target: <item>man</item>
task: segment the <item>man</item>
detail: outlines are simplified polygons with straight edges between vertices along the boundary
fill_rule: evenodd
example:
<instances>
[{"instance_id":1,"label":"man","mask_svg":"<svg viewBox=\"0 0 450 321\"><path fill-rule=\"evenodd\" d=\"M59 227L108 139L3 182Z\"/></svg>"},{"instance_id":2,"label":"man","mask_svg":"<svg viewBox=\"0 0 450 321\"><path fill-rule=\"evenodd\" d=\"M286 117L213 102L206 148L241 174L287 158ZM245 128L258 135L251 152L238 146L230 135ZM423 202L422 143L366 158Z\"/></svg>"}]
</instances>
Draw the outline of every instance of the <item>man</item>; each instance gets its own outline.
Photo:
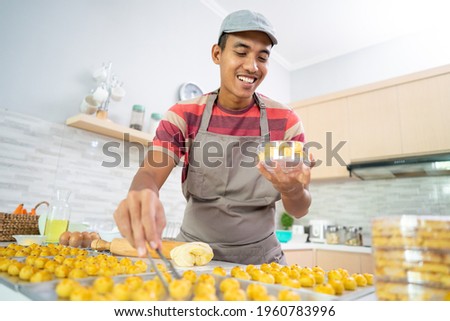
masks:
<instances>
[{"instance_id":1,"label":"man","mask_svg":"<svg viewBox=\"0 0 450 321\"><path fill-rule=\"evenodd\" d=\"M281 198L285 211L298 218L304 216L308 211L311 201L308 186L310 179L310 168L302 163L296 166L295 170L287 173L278 165L270 171L260 163L250 166L251 147L264 140L294 140L304 142L303 127L297 115L289 108L255 92L267 74L271 49L277 42L273 28L267 19L261 14L242 9L227 16L221 26L218 43L212 46L212 61L220 67L221 84L218 90L190 100L180 102L172 107L158 127L155 138L144 163L135 175L126 199L120 203L114 215L120 231L138 250L139 255L145 256L147 241L152 248L160 247L162 231L166 224L164 210L157 193L175 165L184 157L184 165L182 177L183 191L187 204L181 230L176 240L187 241L200 241L208 243L214 249L214 259L243 264L259 264L267 262L286 263L279 243L274 234L275 202Z\"/></svg>"}]
</instances>

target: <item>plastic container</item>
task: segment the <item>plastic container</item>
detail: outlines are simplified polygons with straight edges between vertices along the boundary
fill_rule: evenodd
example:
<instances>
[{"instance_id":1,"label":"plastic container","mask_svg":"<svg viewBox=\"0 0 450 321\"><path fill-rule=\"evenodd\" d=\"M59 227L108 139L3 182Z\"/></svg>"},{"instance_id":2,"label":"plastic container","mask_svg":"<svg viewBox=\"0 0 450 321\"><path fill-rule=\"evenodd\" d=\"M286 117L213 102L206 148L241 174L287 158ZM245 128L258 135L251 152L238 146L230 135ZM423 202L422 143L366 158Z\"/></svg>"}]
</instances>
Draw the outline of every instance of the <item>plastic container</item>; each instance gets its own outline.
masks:
<instances>
[{"instance_id":1,"label":"plastic container","mask_svg":"<svg viewBox=\"0 0 450 321\"><path fill-rule=\"evenodd\" d=\"M145 110L144 106L140 105L133 105L132 110L132 112L130 122L130 128L132 128L141 131L143 127L144 122Z\"/></svg>"},{"instance_id":2,"label":"plastic container","mask_svg":"<svg viewBox=\"0 0 450 321\"><path fill-rule=\"evenodd\" d=\"M374 257L377 295L380 300L450 300L450 216L412 216L404 215L395 217L379 218L372 221L372 241Z\"/></svg>"},{"instance_id":3,"label":"plastic container","mask_svg":"<svg viewBox=\"0 0 450 321\"><path fill-rule=\"evenodd\" d=\"M150 133L153 138L156 134L156 131L163 116L162 114L158 113L152 113L150 119L149 133Z\"/></svg>"},{"instance_id":4,"label":"plastic container","mask_svg":"<svg viewBox=\"0 0 450 321\"><path fill-rule=\"evenodd\" d=\"M60 235L64 232L68 230L69 223L71 211L71 208L68 202L71 192L65 189L58 189L54 198L50 205L46 220L44 234L46 237L46 243L58 243Z\"/></svg>"},{"instance_id":5,"label":"plastic container","mask_svg":"<svg viewBox=\"0 0 450 321\"><path fill-rule=\"evenodd\" d=\"M273 171L277 163L279 164L284 171L288 171L293 169L303 161L304 157L303 144L298 141L270 141L266 142L263 142L258 146L257 151L259 159L269 171Z\"/></svg>"}]
</instances>

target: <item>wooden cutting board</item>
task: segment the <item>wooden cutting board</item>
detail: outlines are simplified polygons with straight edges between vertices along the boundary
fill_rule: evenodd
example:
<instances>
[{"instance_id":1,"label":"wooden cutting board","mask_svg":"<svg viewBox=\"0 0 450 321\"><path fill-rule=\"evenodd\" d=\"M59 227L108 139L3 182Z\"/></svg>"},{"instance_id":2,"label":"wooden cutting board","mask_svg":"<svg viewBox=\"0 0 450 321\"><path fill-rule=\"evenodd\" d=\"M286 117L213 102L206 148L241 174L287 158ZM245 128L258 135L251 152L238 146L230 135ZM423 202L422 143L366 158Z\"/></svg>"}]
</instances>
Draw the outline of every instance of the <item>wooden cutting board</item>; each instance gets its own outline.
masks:
<instances>
[{"instance_id":1,"label":"wooden cutting board","mask_svg":"<svg viewBox=\"0 0 450 321\"><path fill-rule=\"evenodd\" d=\"M109 242L100 239L92 241L91 246L92 250L98 250L100 251L109 250L112 254L125 256L138 257L138 253L136 249L124 238L116 238ZM170 255L170 251L174 248L178 246L186 243L187 242L182 242L167 240L163 240L162 245L162 251L161 251L166 258L171 259ZM159 258L158 254L148 246L146 246L152 258Z\"/></svg>"}]
</instances>

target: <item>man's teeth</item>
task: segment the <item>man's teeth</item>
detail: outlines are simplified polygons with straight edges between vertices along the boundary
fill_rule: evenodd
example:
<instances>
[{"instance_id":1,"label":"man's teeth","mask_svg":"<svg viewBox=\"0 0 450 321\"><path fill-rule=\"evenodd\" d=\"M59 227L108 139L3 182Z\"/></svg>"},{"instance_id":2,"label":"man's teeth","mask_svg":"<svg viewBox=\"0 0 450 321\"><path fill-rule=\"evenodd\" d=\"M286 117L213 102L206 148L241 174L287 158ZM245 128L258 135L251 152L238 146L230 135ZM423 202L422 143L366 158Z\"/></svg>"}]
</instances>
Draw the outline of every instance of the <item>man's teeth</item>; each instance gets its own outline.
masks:
<instances>
[{"instance_id":1,"label":"man's teeth","mask_svg":"<svg viewBox=\"0 0 450 321\"><path fill-rule=\"evenodd\" d=\"M241 76L239 76L238 79L244 82L248 83L252 83L256 80L254 78L250 78Z\"/></svg>"}]
</instances>

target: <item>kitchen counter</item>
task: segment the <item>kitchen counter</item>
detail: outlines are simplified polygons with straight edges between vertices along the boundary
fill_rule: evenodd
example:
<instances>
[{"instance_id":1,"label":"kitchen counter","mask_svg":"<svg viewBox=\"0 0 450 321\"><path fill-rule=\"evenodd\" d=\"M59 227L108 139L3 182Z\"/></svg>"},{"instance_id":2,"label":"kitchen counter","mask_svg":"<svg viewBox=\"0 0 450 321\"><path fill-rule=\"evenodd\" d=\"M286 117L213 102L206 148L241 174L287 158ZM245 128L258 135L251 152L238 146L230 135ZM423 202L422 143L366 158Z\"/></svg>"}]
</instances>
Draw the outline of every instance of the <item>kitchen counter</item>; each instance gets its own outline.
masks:
<instances>
[{"instance_id":1,"label":"kitchen counter","mask_svg":"<svg viewBox=\"0 0 450 321\"><path fill-rule=\"evenodd\" d=\"M352 246L336 244L312 243L309 242L305 243L301 243L293 241L290 241L286 243L281 243L281 248L284 250L306 250L310 249L315 250L322 250L339 251L344 252L359 253L372 254L372 247L366 246Z\"/></svg>"}]
</instances>

